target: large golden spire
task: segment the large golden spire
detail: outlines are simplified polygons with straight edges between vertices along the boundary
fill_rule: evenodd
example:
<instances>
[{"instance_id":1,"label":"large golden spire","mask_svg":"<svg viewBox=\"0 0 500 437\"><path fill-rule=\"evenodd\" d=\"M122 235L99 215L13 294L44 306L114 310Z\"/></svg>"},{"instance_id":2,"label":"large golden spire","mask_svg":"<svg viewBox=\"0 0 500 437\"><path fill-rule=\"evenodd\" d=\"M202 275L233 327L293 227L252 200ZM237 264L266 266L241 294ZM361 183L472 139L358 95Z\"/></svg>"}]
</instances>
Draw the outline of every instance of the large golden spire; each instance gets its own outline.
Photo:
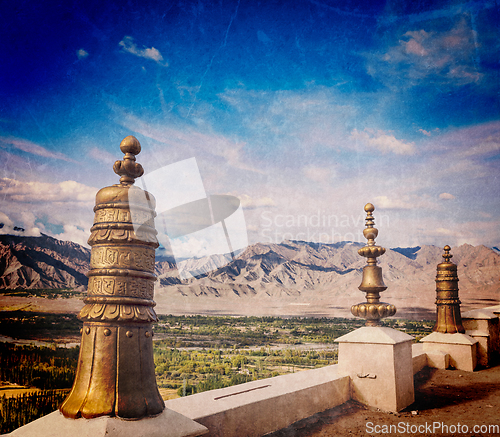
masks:
<instances>
[{"instance_id":1,"label":"large golden spire","mask_svg":"<svg viewBox=\"0 0 500 437\"><path fill-rule=\"evenodd\" d=\"M135 156L142 150L139 142L134 136L128 136L121 143L120 148L125 155L123 161L116 161L113 168L120 177L120 183L102 189L96 194L95 217L88 242L91 247L91 257L87 298L79 316L83 323L81 346L76 378L72 390L60 408L64 416L72 418L92 418L100 416L114 416L131 419L157 415L163 411L164 405L156 384L152 340L152 322L158 321L154 310L155 250L158 246L154 224L155 210L155 200L151 194L133 185L135 179L143 174L142 166L136 162Z\"/></svg>"}]
</instances>

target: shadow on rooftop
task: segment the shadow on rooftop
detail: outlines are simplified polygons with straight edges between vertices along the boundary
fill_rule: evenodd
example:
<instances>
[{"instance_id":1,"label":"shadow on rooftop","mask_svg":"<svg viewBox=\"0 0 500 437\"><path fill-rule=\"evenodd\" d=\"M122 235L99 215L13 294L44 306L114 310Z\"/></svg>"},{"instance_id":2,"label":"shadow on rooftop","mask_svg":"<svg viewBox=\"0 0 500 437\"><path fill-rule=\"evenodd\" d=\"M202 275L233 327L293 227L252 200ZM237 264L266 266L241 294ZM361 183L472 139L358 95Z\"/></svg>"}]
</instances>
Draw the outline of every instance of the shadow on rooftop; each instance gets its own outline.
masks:
<instances>
[{"instance_id":1,"label":"shadow on rooftop","mask_svg":"<svg viewBox=\"0 0 500 437\"><path fill-rule=\"evenodd\" d=\"M353 400L350 400L339 406L321 413L318 413L295 423L288 427L266 435L266 437L306 437L327 434L320 434L322 429L327 426L338 421L339 419L348 417L360 411L368 409L364 405ZM337 432L341 431L337 428Z\"/></svg>"},{"instance_id":2,"label":"shadow on rooftop","mask_svg":"<svg viewBox=\"0 0 500 437\"><path fill-rule=\"evenodd\" d=\"M403 411L419 410L417 411L436 410L441 409L470 402L475 402L483 400L489 397L491 393L499 391L498 378L491 382L481 381L474 381L476 375L467 372L463 372L456 370L449 370L445 373L434 368L424 367L415 377L415 402Z\"/></svg>"}]
</instances>

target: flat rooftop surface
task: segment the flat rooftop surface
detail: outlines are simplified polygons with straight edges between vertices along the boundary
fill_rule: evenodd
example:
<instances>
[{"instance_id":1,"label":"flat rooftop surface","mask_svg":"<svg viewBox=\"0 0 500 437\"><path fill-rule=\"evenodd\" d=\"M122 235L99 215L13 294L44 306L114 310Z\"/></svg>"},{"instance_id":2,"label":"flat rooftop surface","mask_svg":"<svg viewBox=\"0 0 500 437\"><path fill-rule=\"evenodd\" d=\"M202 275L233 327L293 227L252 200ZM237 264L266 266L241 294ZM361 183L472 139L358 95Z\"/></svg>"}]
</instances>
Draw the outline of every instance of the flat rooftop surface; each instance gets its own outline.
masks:
<instances>
[{"instance_id":1,"label":"flat rooftop surface","mask_svg":"<svg viewBox=\"0 0 500 437\"><path fill-rule=\"evenodd\" d=\"M383 412L377 409L367 407L354 401L350 401L340 406L315 415L296 423L289 427L268 435L265 437L314 437L337 436L436 436L440 435L495 436L500 437L500 365L491 368L470 372L454 370L444 370L425 368L415 376L415 403L398 414ZM490 425L497 425L495 429Z\"/></svg>"}]
</instances>

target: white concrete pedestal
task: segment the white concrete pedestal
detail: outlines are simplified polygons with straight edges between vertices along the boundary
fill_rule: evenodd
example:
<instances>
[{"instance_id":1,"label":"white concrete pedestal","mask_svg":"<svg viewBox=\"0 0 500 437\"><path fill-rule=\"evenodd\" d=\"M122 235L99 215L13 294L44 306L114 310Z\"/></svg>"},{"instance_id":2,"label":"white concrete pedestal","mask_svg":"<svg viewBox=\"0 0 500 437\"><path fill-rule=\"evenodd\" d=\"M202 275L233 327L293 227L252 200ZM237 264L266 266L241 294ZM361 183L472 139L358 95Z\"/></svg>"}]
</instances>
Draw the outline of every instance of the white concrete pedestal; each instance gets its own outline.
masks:
<instances>
[{"instance_id":1,"label":"white concrete pedestal","mask_svg":"<svg viewBox=\"0 0 500 437\"><path fill-rule=\"evenodd\" d=\"M169 409L165 409L162 413L157 416L136 420L126 420L106 416L93 419L72 419L66 418L58 411L31 422L7 435L14 437L98 437L102 436L111 437L139 437L143 436L152 437L194 437L208 433L208 428L180 414Z\"/></svg>"},{"instance_id":2,"label":"white concrete pedestal","mask_svg":"<svg viewBox=\"0 0 500 437\"><path fill-rule=\"evenodd\" d=\"M491 307L468 311L462 314L462 324L466 331L465 333L478 341L477 350L477 363L485 367L490 366L498 353L500 345L499 340L499 317L498 315L499 307Z\"/></svg>"},{"instance_id":3,"label":"white concrete pedestal","mask_svg":"<svg viewBox=\"0 0 500 437\"><path fill-rule=\"evenodd\" d=\"M460 333L453 334L434 332L420 340L423 344L423 350L430 353L439 351L449 355L449 364L458 370L471 371L475 369L477 362L477 345L478 341L468 335Z\"/></svg>"},{"instance_id":4,"label":"white concrete pedestal","mask_svg":"<svg viewBox=\"0 0 500 437\"><path fill-rule=\"evenodd\" d=\"M413 364L412 357L412 343L413 337L400 331L385 327L362 327L335 340L339 343L339 371L348 374L351 378L352 398L362 403L382 410L395 412L400 411L414 402Z\"/></svg>"}]
</instances>

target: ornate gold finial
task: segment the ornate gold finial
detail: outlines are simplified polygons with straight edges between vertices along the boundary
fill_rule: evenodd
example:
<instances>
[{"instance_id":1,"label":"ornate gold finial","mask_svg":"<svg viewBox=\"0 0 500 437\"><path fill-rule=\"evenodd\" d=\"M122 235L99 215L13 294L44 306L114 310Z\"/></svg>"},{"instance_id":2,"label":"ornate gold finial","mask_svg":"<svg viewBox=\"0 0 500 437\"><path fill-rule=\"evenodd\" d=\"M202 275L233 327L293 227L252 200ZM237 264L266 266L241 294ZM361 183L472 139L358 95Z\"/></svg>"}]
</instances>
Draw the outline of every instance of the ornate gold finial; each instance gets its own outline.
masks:
<instances>
[{"instance_id":1,"label":"ornate gold finial","mask_svg":"<svg viewBox=\"0 0 500 437\"><path fill-rule=\"evenodd\" d=\"M117 161L114 166L115 173L122 175L121 183L103 188L96 195L95 217L88 242L91 247L91 255L87 298L79 316L83 323L79 362L72 390L61 406L60 411L68 418L111 416L133 419L157 415L163 411L164 403L157 388L153 356L152 325L158 319L154 310L155 249L159 246L154 225L155 198L147 192L133 185L134 179L142 174L143 168L135 162L135 155L140 152L140 143L130 135L121 142L121 150L125 154L124 161Z\"/></svg>"},{"instance_id":2,"label":"ornate gold finial","mask_svg":"<svg viewBox=\"0 0 500 437\"><path fill-rule=\"evenodd\" d=\"M367 203L364 208L364 209L367 214L365 221L366 228L362 231L364 236L368 241L366 246L358 250L358 253L362 256L366 257L369 265L376 264L377 262L376 258L384 254L386 250L382 247L375 245L375 239L378 235L378 229L374 227L375 222L374 221L373 212L375 208L371 203ZM382 281L382 285L384 287L382 278L379 279Z\"/></svg>"},{"instance_id":3,"label":"ornate gold finial","mask_svg":"<svg viewBox=\"0 0 500 437\"><path fill-rule=\"evenodd\" d=\"M445 252L442 256L444 259L446 263L450 263L450 259L454 256L453 255L449 253L451 249L451 247L447 245L444 248L444 252Z\"/></svg>"},{"instance_id":4,"label":"ornate gold finial","mask_svg":"<svg viewBox=\"0 0 500 437\"><path fill-rule=\"evenodd\" d=\"M459 289L458 284L459 280L457 272L457 266L449 260L454 256L450 254L451 247L446 245L442 256L445 261L437 265L436 287L437 321L432 331L444 333L466 333L462 323L460 308L460 302L458 294Z\"/></svg>"},{"instance_id":5,"label":"ornate gold finial","mask_svg":"<svg viewBox=\"0 0 500 437\"><path fill-rule=\"evenodd\" d=\"M130 135L123 139L120 145L120 149L125 155L122 161L115 161L113 168L114 172L121 177L119 182L123 185L130 185L134 184L136 178L142 176L144 172L143 167L138 163L136 161L135 155L138 155L141 151L141 146L138 140L134 136Z\"/></svg>"},{"instance_id":6,"label":"ornate gold finial","mask_svg":"<svg viewBox=\"0 0 500 437\"><path fill-rule=\"evenodd\" d=\"M363 234L367 240L367 245L358 250L358 254L367 258L367 264L363 269L362 284L357 288L366 293L366 302L354 305L351 308L352 314L357 317L361 317L366 319L366 326L377 326L381 325L380 319L394 315L396 312L396 307L391 304L380 302L380 297L379 293L387 289L383 281L382 270L377 264L377 258L385 253L385 248L375 245L375 239L378 235L378 229L374 227L374 221L373 212L375 208L371 203L367 203L364 208L367 214L365 227Z\"/></svg>"}]
</instances>

